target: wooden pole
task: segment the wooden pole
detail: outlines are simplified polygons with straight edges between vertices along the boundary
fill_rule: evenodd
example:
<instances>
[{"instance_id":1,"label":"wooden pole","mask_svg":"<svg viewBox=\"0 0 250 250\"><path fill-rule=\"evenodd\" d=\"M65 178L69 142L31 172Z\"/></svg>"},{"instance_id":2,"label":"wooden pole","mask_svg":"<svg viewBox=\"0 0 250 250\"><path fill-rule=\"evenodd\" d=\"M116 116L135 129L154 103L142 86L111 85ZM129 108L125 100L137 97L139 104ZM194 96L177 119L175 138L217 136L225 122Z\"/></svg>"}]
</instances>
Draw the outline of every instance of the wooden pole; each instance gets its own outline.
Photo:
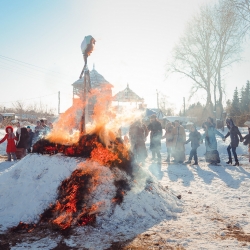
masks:
<instances>
[{"instance_id":1,"label":"wooden pole","mask_svg":"<svg viewBox=\"0 0 250 250\"><path fill-rule=\"evenodd\" d=\"M186 113L185 106L185 97L183 97L184 107L184 114L183 114L185 117L185 111Z\"/></svg>"},{"instance_id":2,"label":"wooden pole","mask_svg":"<svg viewBox=\"0 0 250 250\"><path fill-rule=\"evenodd\" d=\"M58 114L60 114L60 91L58 91Z\"/></svg>"},{"instance_id":3,"label":"wooden pole","mask_svg":"<svg viewBox=\"0 0 250 250\"><path fill-rule=\"evenodd\" d=\"M157 98L157 107L159 110L159 94L157 89L156 88Z\"/></svg>"}]
</instances>

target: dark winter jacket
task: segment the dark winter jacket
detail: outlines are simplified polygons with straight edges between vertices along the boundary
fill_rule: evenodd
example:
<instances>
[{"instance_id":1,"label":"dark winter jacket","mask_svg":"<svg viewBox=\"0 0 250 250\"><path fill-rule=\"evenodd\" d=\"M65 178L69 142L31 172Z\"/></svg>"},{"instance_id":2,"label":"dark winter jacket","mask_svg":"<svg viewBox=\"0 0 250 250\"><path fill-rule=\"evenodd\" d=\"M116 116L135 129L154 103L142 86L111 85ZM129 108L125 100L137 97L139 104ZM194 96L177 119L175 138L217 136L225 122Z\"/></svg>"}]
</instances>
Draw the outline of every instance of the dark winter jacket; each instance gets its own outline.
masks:
<instances>
[{"instance_id":1,"label":"dark winter jacket","mask_svg":"<svg viewBox=\"0 0 250 250\"><path fill-rule=\"evenodd\" d=\"M34 133L31 129L28 133L29 135L28 144L28 148L32 147L32 142L34 137Z\"/></svg>"},{"instance_id":2,"label":"dark winter jacket","mask_svg":"<svg viewBox=\"0 0 250 250\"><path fill-rule=\"evenodd\" d=\"M35 135L33 136L38 138L40 134L42 134L44 129L41 125L37 125L39 126L36 126L34 132L35 130L34 134Z\"/></svg>"},{"instance_id":3,"label":"dark winter jacket","mask_svg":"<svg viewBox=\"0 0 250 250\"><path fill-rule=\"evenodd\" d=\"M150 133L150 149L160 149L161 145L162 131L162 127L160 122L156 120L157 121L152 121L148 126L147 128Z\"/></svg>"},{"instance_id":4,"label":"dark winter jacket","mask_svg":"<svg viewBox=\"0 0 250 250\"><path fill-rule=\"evenodd\" d=\"M29 134L27 130L28 129L24 127L22 128L21 129L21 133L20 135L17 131L16 135L18 139L18 141L16 147L19 148L23 148L27 149L28 147Z\"/></svg>"},{"instance_id":5,"label":"dark winter jacket","mask_svg":"<svg viewBox=\"0 0 250 250\"><path fill-rule=\"evenodd\" d=\"M192 132L191 133L190 131L189 138L186 142L186 144L190 142L191 140L191 145L192 149L197 149L200 145L201 138L201 134L196 130Z\"/></svg>"},{"instance_id":6,"label":"dark winter jacket","mask_svg":"<svg viewBox=\"0 0 250 250\"><path fill-rule=\"evenodd\" d=\"M250 128L248 128L249 134L248 134L242 139L244 140L243 144L245 145L249 145L250 147Z\"/></svg>"},{"instance_id":7,"label":"dark winter jacket","mask_svg":"<svg viewBox=\"0 0 250 250\"><path fill-rule=\"evenodd\" d=\"M230 134L231 144L230 142L231 147L238 147L239 143L239 137L242 142L243 140L243 138L237 126L235 126L233 121L232 119L228 119L227 122L228 126L227 126L229 130L227 134L225 136L226 139Z\"/></svg>"}]
</instances>

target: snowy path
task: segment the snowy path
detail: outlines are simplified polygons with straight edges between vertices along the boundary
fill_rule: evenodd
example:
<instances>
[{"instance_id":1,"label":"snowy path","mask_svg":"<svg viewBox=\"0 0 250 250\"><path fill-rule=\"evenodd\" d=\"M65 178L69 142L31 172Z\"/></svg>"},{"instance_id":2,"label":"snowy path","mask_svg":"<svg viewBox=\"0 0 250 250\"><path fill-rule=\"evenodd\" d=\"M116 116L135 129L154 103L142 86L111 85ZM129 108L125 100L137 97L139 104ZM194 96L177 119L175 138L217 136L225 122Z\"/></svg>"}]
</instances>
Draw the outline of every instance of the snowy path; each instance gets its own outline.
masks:
<instances>
[{"instance_id":1,"label":"snowy path","mask_svg":"<svg viewBox=\"0 0 250 250\"><path fill-rule=\"evenodd\" d=\"M160 246L169 245L175 247L179 245L187 249L250 249L250 165L246 164L243 166L236 167L227 165L223 162L227 159L222 157L222 166L213 166L201 161L198 166L182 165L162 165L161 170L154 164L149 165L149 168L154 175L158 177L163 186L167 186L177 194L181 195L181 200L183 203L183 212L179 214L177 219L163 222L159 225L155 226L135 239L130 245L152 245L152 241L153 243ZM243 238L247 241L240 241L231 235L237 236L238 239ZM232 228L238 231L232 234ZM240 156L240 160L245 159ZM201 157L200 160L205 160Z\"/></svg>"},{"instance_id":2,"label":"snowy path","mask_svg":"<svg viewBox=\"0 0 250 250\"><path fill-rule=\"evenodd\" d=\"M163 186L168 188L170 194L181 195L182 211L172 218L167 220L162 217L153 220L145 231L140 223L134 218L138 230L133 226L131 230L138 235L123 249L191 249L208 250L231 249L250 249L250 164L247 158L247 147L241 144L237 149L241 166L237 167L226 164L227 159L226 148L229 142L224 143L218 137L218 148L221 158L221 166L213 166L204 162L204 144L198 148L199 166L169 164L156 165L149 162L150 153L144 168L149 170ZM3 162L7 156L0 158L0 175L4 174L6 184L2 183L2 192L7 190L10 194L19 181L6 177L12 177L11 172L19 167L24 173L26 169L28 174L23 174L23 184L22 188L25 192L25 187L34 180L36 185L48 179L51 184L45 184L49 187L57 180L65 171L65 176L69 176L69 169L64 168L61 160L60 164L54 162L57 157L40 156L35 159L36 163L31 162L31 155L16 165L12 162ZM73 237L68 239L60 237L54 238L42 236L34 242L23 242L11 248L13 250L44 246L48 249L52 249L57 246L59 241L74 249L79 249L78 246L87 246L91 244L92 248L86 249L106 249L115 241L121 242L134 236L130 237L129 230L125 230L126 234L120 235L110 224L110 235L104 230L97 229L91 233L87 234L88 228L79 228L76 232L80 231L79 238ZM137 206L139 211L144 204L149 210L158 204L147 203L147 196L143 197ZM50 173L46 172L43 178L32 178L40 173L44 173L42 165L47 165L46 159L50 160ZM162 160L166 159L166 148L162 140ZM0 146L0 155L5 156L5 146L3 142ZM44 193L44 189L39 188L35 197L41 197ZM190 143L186 147L186 159L190 150ZM144 222L149 222L148 211L145 215ZM118 216L117 220L120 227L122 219ZM19 214L18 205L13 214ZM155 194L151 193L150 197L155 199ZM53 176L58 178L52 181ZM137 196L133 197L137 202ZM128 213L130 209L124 209ZM127 221L133 222L131 218ZM14 180L12 185L10 180Z\"/></svg>"}]
</instances>

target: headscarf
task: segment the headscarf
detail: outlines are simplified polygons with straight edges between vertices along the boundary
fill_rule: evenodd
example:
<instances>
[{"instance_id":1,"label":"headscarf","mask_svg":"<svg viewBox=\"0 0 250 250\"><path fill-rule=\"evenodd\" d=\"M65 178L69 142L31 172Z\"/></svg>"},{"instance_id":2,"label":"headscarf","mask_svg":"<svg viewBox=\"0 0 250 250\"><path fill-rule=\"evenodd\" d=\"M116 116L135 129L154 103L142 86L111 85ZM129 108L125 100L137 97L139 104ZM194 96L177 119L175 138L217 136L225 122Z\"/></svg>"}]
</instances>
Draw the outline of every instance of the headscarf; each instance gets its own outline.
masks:
<instances>
[{"instance_id":1,"label":"headscarf","mask_svg":"<svg viewBox=\"0 0 250 250\"><path fill-rule=\"evenodd\" d=\"M226 121L228 128L230 129L235 126L233 121L232 118L227 118Z\"/></svg>"}]
</instances>

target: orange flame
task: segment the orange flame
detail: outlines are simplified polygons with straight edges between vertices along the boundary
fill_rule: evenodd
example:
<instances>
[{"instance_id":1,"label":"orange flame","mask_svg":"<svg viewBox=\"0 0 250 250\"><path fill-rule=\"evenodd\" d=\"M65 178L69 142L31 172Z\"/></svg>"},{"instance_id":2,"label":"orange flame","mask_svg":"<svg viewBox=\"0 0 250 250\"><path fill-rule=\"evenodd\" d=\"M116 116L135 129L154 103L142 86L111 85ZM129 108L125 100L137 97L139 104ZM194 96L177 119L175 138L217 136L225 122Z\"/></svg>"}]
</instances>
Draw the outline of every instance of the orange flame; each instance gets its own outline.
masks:
<instances>
[{"instance_id":1,"label":"orange flame","mask_svg":"<svg viewBox=\"0 0 250 250\"><path fill-rule=\"evenodd\" d=\"M128 167L127 163L130 159L130 155L127 146L121 141L119 130L123 123L129 123L134 119L129 112L122 115L117 115L116 110L111 107L110 85L106 85L99 89L93 89L88 95L90 106L91 100L95 100L94 112L92 119L92 123L86 126L86 131L88 135L98 135L93 139L89 140L83 137L79 141L79 131L72 133L69 132L76 128L79 121L77 117L77 112L83 109L85 105L80 99L75 101L73 106L60 116L59 120L55 125L53 131L45 138L54 143L67 144L75 144L67 148L64 152L67 155L74 155L74 147L81 146L81 140L86 140L84 145L91 144L91 149L90 158L84 162L80 163L77 168L68 179L63 181L59 189L59 198L41 217L41 221L49 221L55 226L64 230L75 224L84 225L95 222L96 214L101 211L102 202L91 204L91 200L87 202L90 193L96 189L100 182L100 169L92 167L96 164L109 167L119 165L124 171ZM115 197L111 201L121 203L125 192L119 189ZM53 147L46 149L53 150Z\"/></svg>"}]
</instances>

